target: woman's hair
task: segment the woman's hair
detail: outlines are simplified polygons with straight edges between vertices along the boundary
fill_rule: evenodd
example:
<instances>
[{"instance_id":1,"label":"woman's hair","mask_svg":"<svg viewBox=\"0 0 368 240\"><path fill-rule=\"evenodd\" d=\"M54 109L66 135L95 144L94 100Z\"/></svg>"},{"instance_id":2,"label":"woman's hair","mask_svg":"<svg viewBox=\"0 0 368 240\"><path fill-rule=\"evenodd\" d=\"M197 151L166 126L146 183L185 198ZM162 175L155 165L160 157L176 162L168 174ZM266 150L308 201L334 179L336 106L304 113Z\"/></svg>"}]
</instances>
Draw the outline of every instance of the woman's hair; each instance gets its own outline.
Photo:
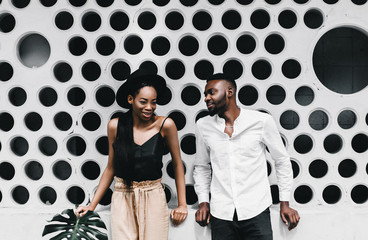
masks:
<instances>
[{"instance_id":1,"label":"woman's hair","mask_svg":"<svg viewBox=\"0 0 368 240\"><path fill-rule=\"evenodd\" d=\"M130 186L133 180L134 168L134 163L133 159L135 154L134 147L133 129L133 125L132 106L127 112L122 114L119 117L119 123L117 129L117 133L116 138L113 144L114 156L114 168L119 170L122 175L126 185ZM139 92L141 88L148 86L154 87L156 89L154 85L144 81L142 81L132 87L129 91L129 95L133 95L134 99Z\"/></svg>"}]
</instances>

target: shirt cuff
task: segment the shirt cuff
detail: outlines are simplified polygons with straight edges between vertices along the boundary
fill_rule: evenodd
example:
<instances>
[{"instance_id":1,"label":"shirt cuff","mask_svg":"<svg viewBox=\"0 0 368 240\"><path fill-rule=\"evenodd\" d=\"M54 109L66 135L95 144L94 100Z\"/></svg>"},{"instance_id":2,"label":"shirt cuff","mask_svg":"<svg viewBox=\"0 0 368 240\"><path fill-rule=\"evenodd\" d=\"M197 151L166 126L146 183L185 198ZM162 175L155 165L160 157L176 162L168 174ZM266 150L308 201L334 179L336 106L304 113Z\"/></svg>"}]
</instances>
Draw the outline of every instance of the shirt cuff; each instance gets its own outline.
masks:
<instances>
[{"instance_id":1,"label":"shirt cuff","mask_svg":"<svg viewBox=\"0 0 368 240\"><path fill-rule=\"evenodd\" d=\"M289 192L280 192L279 195L279 200L282 201L290 201L290 197L291 193Z\"/></svg>"},{"instance_id":2,"label":"shirt cuff","mask_svg":"<svg viewBox=\"0 0 368 240\"><path fill-rule=\"evenodd\" d=\"M204 194L206 193L202 194L198 194L198 202L199 204L203 202L208 202L209 204L209 194Z\"/></svg>"}]
</instances>

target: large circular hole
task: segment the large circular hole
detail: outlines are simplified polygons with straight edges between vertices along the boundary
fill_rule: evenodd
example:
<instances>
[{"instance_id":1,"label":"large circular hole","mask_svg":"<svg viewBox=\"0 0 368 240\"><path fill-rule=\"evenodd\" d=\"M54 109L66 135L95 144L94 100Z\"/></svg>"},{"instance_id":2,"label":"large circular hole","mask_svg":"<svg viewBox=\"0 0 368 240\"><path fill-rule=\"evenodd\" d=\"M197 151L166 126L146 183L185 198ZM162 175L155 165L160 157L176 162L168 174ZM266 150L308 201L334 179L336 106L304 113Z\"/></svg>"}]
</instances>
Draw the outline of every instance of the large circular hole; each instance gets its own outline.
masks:
<instances>
[{"instance_id":1,"label":"large circular hole","mask_svg":"<svg viewBox=\"0 0 368 240\"><path fill-rule=\"evenodd\" d=\"M72 173L72 169L69 163L63 160L59 160L61 161L58 161L53 165L52 170L55 177L61 180L65 180L69 178L70 177Z\"/></svg>"},{"instance_id":2,"label":"large circular hole","mask_svg":"<svg viewBox=\"0 0 368 240\"><path fill-rule=\"evenodd\" d=\"M0 178L5 179L3 180L8 180L8 181L14 178L15 174L15 169L13 165L11 163L7 162L1 162L0 165Z\"/></svg>"},{"instance_id":3,"label":"large circular hole","mask_svg":"<svg viewBox=\"0 0 368 240\"><path fill-rule=\"evenodd\" d=\"M37 131L42 127L43 121L41 115L35 112L31 112L27 114L24 119L25 124L29 130L30 129L32 131Z\"/></svg>"},{"instance_id":4,"label":"large circular hole","mask_svg":"<svg viewBox=\"0 0 368 240\"><path fill-rule=\"evenodd\" d=\"M58 148L57 143L52 137L46 136L41 139L38 144L39 149L44 155L48 156L52 156L56 153L57 149Z\"/></svg>"},{"instance_id":5,"label":"large circular hole","mask_svg":"<svg viewBox=\"0 0 368 240\"><path fill-rule=\"evenodd\" d=\"M351 145L354 151L358 153L362 153L366 151L367 151L368 147L368 136L365 134L361 133L354 136L351 142Z\"/></svg>"},{"instance_id":6,"label":"large circular hole","mask_svg":"<svg viewBox=\"0 0 368 240\"><path fill-rule=\"evenodd\" d=\"M193 86L188 86L184 88L181 93L181 98L183 102L187 105L191 106L195 105L200 102L201 97L201 93L200 91L197 87Z\"/></svg>"},{"instance_id":7,"label":"large circular hole","mask_svg":"<svg viewBox=\"0 0 368 240\"><path fill-rule=\"evenodd\" d=\"M175 123L178 131L182 130L185 127L186 123L186 118L184 114L180 111L176 110L176 111L171 112L168 117L172 118L172 119Z\"/></svg>"},{"instance_id":8,"label":"large circular hole","mask_svg":"<svg viewBox=\"0 0 368 240\"><path fill-rule=\"evenodd\" d=\"M300 185L302 186L298 186L294 192L294 197L295 201L301 204L305 204L311 201L313 197L313 192L311 188L309 186L305 185Z\"/></svg>"},{"instance_id":9,"label":"large circular hole","mask_svg":"<svg viewBox=\"0 0 368 240\"><path fill-rule=\"evenodd\" d=\"M368 52L368 37L366 33L355 28L344 27L340 27L331 30L324 34L316 44L313 54L313 65L316 75L323 85L332 91L342 94L353 94L365 88L368 84L368 79L365 77L368 73L368 60L363 53Z\"/></svg>"},{"instance_id":10,"label":"large circular hole","mask_svg":"<svg viewBox=\"0 0 368 240\"><path fill-rule=\"evenodd\" d=\"M297 152L301 154L305 154L311 151L313 147L313 141L311 137L307 135L303 134L295 138L294 143L294 148Z\"/></svg>"},{"instance_id":11,"label":"large circular hole","mask_svg":"<svg viewBox=\"0 0 368 240\"><path fill-rule=\"evenodd\" d=\"M114 41L111 37L107 36L103 36L98 39L96 43L96 48L97 52L103 56L108 56L112 54L115 50L116 45Z\"/></svg>"},{"instance_id":12,"label":"large circular hole","mask_svg":"<svg viewBox=\"0 0 368 240\"><path fill-rule=\"evenodd\" d=\"M184 18L180 12L174 11L172 11L168 13L165 18L165 25L171 30L177 30L181 28L183 26L184 22Z\"/></svg>"},{"instance_id":13,"label":"large circular hole","mask_svg":"<svg viewBox=\"0 0 368 240\"><path fill-rule=\"evenodd\" d=\"M127 37L124 42L124 48L127 53L134 55L140 53L143 48L143 43L142 39L138 36L134 35L130 35L132 36Z\"/></svg>"},{"instance_id":14,"label":"large circular hole","mask_svg":"<svg viewBox=\"0 0 368 240\"><path fill-rule=\"evenodd\" d=\"M329 134L325 139L323 145L325 150L329 153L333 154L338 152L342 149L343 143L342 139L339 135L335 134Z\"/></svg>"},{"instance_id":15,"label":"large circular hole","mask_svg":"<svg viewBox=\"0 0 368 240\"><path fill-rule=\"evenodd\" d=\"M208 42L207 47L210 53L217 56L224 54L227 51L228 47L228 43L225 37L224 37L220 35L215 35L211 37Z\"/></svg>"},{"instance_id":16,"label":"large circular hole","mask_svg":"<svg viewBox=\"0 0 368 240\"><path fill-rule=\"evenodd\" d=\"M241 16L236 10L227 10L223 15L221 20L224 27L230 30L232 30L236 29L240 26L242 21Z\"/></svg>"},{"instance_id":17,"label":"large circular hole","mask_svg":"<svg viewBox=\"0 0 368 240\"><path fill-rule=\"evenodd\" d=\"M19 42L17 47L19 60L26 66L30 68L36 68L41 66L46 63L50 56L51 50L50 45L46 38L39 34L33 33L34 34L29 34L22 38Z\"/></svg>"},{"instance_id":18,"label":"large circular hole","mask_svg":"<svg viewBox=\"0 0 368 240\"><path fill-rule=\"evenodd\" d=\"M168 39L165 37L161 36L153 39L151 45L151 49L154 54L158 56L162 56L168 53L170 49L170 43Z\"/></svg>"},{"instance_id":19,"label":"large circular hole","mask_svg":"<svg viewBox=\"0 0 368 240\"><path fill-rule=\"evenodd\" d=\"M0 14L0 32L7 33L11 32L14 28L16 23L16 21L13 15L9 13L4 13Z\"/></svg>"},{"instance_id":20,"label":"large circular hole","mask_svg":"<svg viewBox=\"0 0 368 240\"><path fill-rule=\"evenodd\" d=\"M273 86L272 86L267 90L266 95L267 100L272 104L276 105L280 104L284 101L286 97L286 93L284 89L281 86L275 85Z\"/></svg>"},{"instance_id":21,"label":"large circular hole","mask_svg":"<svg viewBox=\"0 0 368 240\"><path fill-rule=\"evenodd\" d=\"M186 201L188 205L192 205L196 203L198 200L198 198L193 185L186 185Z\"/></svg>"},{"instance_id":22,"label":"large circular hole","mask_svg":"<svg viewBox=\"0 0 368 240\"><path fill-rule=\"evenodd\" d=\"M86 150L87 145L83 138L79 136L73 136L69 138L66 144L67 149L69 152L71 154L75 156L79 156L83 155Z\"/></svg>"},{"instance_id":23,"label":"large circular hole","mask_svg":"<svg viewBox=\"0 0 368 240\"><path fill-rule=\"evenodd\" d=\"M186 56L192 56L197 53L198 49L199 49L199 45L198 41L195 37L191 36L185 36L179 40L179 44L178 46L181 53Z\"/></svg>"},{"instance_id":24,"label":"large circular hole","mask_svg":"<svg viewBox=\"0 0 368 240\"><path fill-rule=\"evenodd\" d=\"M197 78L202 79L200 80L205 80L209 78L214 72L214 68L212 64L212 63L207 60L201 60L197 62L194 68L194 72Z\"/></svg>"},{"instance_id":25,"label":"large circular hole","mask_svg":"<svg viewBox=\"0 0 368 240\"><path fill-rule=\"evenodd\" d=\"M82 24L82 26L86 31L93 32L99 29L101 25L101 18L98 13L92 11L88 11L90 12L87 12L83 15L81 20Z\"/></svg>"},{"instance_id":26,"label":"large circular hole","mask_svg":"<svg viewBox=\"0 0 368 240\"><path fill-rule=\"evenodd\" d=\"M236 46L239 52L243 54L249 54L253 52L255 50L256 46L256 41L252 35L247 34L243 34L237 39Z\"/></svg>"},{"instance_id":27,"label":"large circular hole","mask_svg":"<svg viewBox=\"0 0 368 240\"><path fill-rule=\"evenodd\" d=\"M185 154L192 155L196 153L196 145L195 141L196 141L195 135L191 134L186 134L182 139L180 143L180 147L181 149Z\"/></svg>"},{"instance_id":28,"label":"large circular hole","mask_svg":"<svg viewBox=\"0 0 368 240\"><path fill-rule=\"evenodd\" d=\"M14 72L13 68L9 63L1 61L0 64L0 81L5 82L9 80L13 77Z\"/></svg>"},{"instance_id":29,"label":"large circular hole","mask_svg":"<svg viewBox=\"0 0 368 240\"><path fill-rule=\"evenodd\" d=\"M210 28L212 24L212 18L210 14L208 12L204 11L200 11L196 13L195 13L192 20L192 23L195 28L200 31L204 31Z\"/></svg>"},{"instance_id":30,"label":"large circular hole","mask_svg":"<svg viewBox=\"0 0 368 240\"><path fill-rule=\"evenodd\" d=\"M100 87L96 92L96 93L95 97L97 102L100 106L107 107L111 106L115 101L115 94L114 90L107 86L102 86L104 87Z\"/></svg>"},{"instance_id":31,"label":"large circular hole","mask_svg":"<svg viewBox=\"0 0 368 240\"><path fill-rule=\"evenodd\" d=\"M268 12L260 9L255 11L251 14L251 22L252 26L258 29L263 29L267 27L269 25L270 21L270 16Z\"/></svg>"},{"instance_id":32,"label":"large circular hole","mask_svg":"<svg viewBox=\"0 0 368 240\"><path fill-rule=\"evenodd\" d=\"M67 131L72 125L72 118L69 113L65 112L58 112L54 117L54 123L57 128L62 131Z\"/></svg>"},{"instance_id":33,"label":"large circular hole","mask_svg":"<svg viewBox=\"0 0 368 240\"><path fill-rule=\"evenodd\" d=\"M131 72L131 68L130 67L126 62L122 61L118 61L114 63L111 68L111 73L114 79L120 81L127 79Z\"/></svg>"},{"instance_id":34,"label":"large circular hole","mask_svg":"<svg viewBox=\"0 0 368 240\"><path fill-rule=\"evenodd\" d=\"M357 169L357 165L353 160L349 159L343 159L345 160L341 161L338 167L338 171L340 175L341 176L345 178L349 178L353 176L356 173Z\"/></svg>"},{"instance_id":35,"label":"large circular hole","mask_svg":"<svg viewBox=\"0 0 368 240\"><path fill-rule=\"evenodd\" d=\"M116 11L118 12L113 13L110 18L110 25L114 30L118 31L122 31L126 29L129 25L129 18L127 14L121 11Z\"/></svg>"},{"instance_id":36,"label":"large circular hole","mask_svg":"<svg viewBox=\"0 0 368 240\"><path fill-rule=\"evenodd\" d=\"M14 124L14 118L9 113L3 112L1 113L0 114L0 129L5 132L7 132L11 130L13 128Z\"/></svg>"},{"instance_id":37,"label":"large circular hole","mask_svg":"<svg viewBox=\"0 0 368 240\"><path fill-rule=\"evenodd\" d=\"M241 87L241 89L239 91L238 97L240 102L244 105L249 106L254 104L257 102L259 95L257 90L254 86L248 85Z\"/></svg>"},{"instance_id":38,"label":"large circular hole","mask_svg":"<svg viewBox=\"0 0 368 240\"><path fill-rule=\"evenodd\" d=\"M98 178L100 174L100 168L98 164L94 161L87 161L82 165L81 169L83 176L90 180L94 180Z\"/></svg>"},{"instance_id":39,"label":"large circular hole","mask_svg":"<svg viewBox=\"0 0 368 240\"><path fill-rule=\"evenodd\" d=\"M156 16L151 12L147 11L143 11L138 17L138 24L141 28L145 30L149 30L153 28L156 24L157 20L156 21Z\"/></svg>"},{"instance_id":40,"label":"large circular hole","mask_svg":"<svg viewBox=\"0 0 368 240\"><path fill-rule=\"evenodd\" d=\"M23 186L18 186L14 188L13 187L12 193L12 197L15 202L19 204L23 205L27 203L29 199L29 191Z\"/></svg>"},{"instance_id":41,"label":"large circular hole","mask_svg":"<svg viewBox=\"0 0 368 240\"><path fill-rule=\"evenodd\" d=\"M278 21L281 27L288 29L292 28L296 25L297 21L297 17L295 13L291 10L285 10L281 12L278 17Z\"/></svg>"},{"instance_id":42,"label":"large circular hole","mask_svg":"<svg viewBox=\"0 0 368 240\"><path fill-rule=\"evenodd\" d=\"M97 113L93 112L88 112L84 114L81 121L84 128L90 131L94 131L98 129L100 127L101 123L101 119L99 115Z\"/></svg>"},{"instance_id":43,"label":"large circular hole","mask_svg":"<svg viewBox=\"0 0 368 240\"><path fill-rule=\"evenodd\" d=\"M338 186L334 185L328 185L323 191L322 196L325 202L329 204L335 204L339 201L340 201L342 193L340 188Z\"/></svg>"},{"instance_id":44,"label":"large circular hole","mask_svg":"<svg viewBox=\"0 0 368 240\"><path fill-rule=\"evenodd\" d=\"M315 159L317 160L312 161L309 166L309 169L308 169L311 176L315 178L320 178L324 177L327 173L328 171L328 167L327 163L323 160L319 159Z\"/></svg>"},{"instance_id":45,"label":"large circular hole","mask_svg":"<svg viewBox=\"0 0 368 240\"><path fill-rule=\"evenodd\" d=\"M58 97L57 94L57 93L53 88L49 87L44 87L39 93L39 99L42 105L46 106L47 107L53 106L56 102Z\"/></svg>"},{"instance_id":46,"label":"large circular hole","mask_svg":"<svg viewBox=\"0 0 368 240\"><path fill-rule=\"evenodd\" d=\"M329 118L327 114L322 110L314 110L309 116L308 121L310 126L315 130L322 130L326 128L328 126L329 122Z\"/></svg>"},{"instance_id":47,"label":"large circular hole","mask_svg":"<svg viewBox=\"0 0 368 240\"><path fill-rule=\"evenodd\" d=\"M258 79L259 80L264 80L271 76L272 71L272 67L270 63L266 60L264 59L260 59L253 63L251 70L254 77Z\"/></svg>"},{"instance_id":48,"label":"large circular hole","mask_svg":"<svg viewBox=\"0 0 368 240\"><path fill-rule=\"evenodd\" d=\"M42 202L46 205L52 205L56 202L57 196L56 192L52 187L46 186L47 187L43 187L39 192L39 197Z\"/></svg>"},{"instance_id":49,"label":"large circular hole","mask_svg":"<svg viewBox=\"0 0 368 240\"><path fill-rule=\"evenodd\" d=\"M67 30L72 27L74 23L74 19L72 14L66 11L61 11L63 12L58 13L55 18L55 25L61 30Z\"/></svg>"},{"instance_id":50,"label":"large circular hole","mask_svg":"<svg viewBox=\"0 0 368 240\"><path fill-rule=\"evenodd\" d=\"M312 103L314 99L314 91L310 88L306 86L301 86L303 87L298 88L295 93L295 99L297 103L303 106L306 106Z\"/></svg>"},{"instance_id":51,"label":"large circular hole","mask_svg":"<svg viewBox=\"0 0 368 240\"><path fill-rule=\"evenodd\" d=\"M290 79L293 79L299 76L301 72L301 67L300 63L296 60L292 59L289 59L284 62L282 66L282 72L284 76Z\"/></svg>"},{"instance_id":52,"label":"large circular hole","mask_svg":"<svg viewBox=\"0 0 368 240\"><path fill-rule=\"evenodd\" d=\"M169 162L166 168L166 171L171 178L174 179L175 179L175 173L173 165L173 161L172 160L170 161ZM185 162L182 162L184 169L184 175L186 172L186 167L184 163Z\"/></svg>"},{"instance_id":53,"label":"large circular hole","mask_svg":"<svg viewBox=\"0 0 368 240\"><path fill-rule=\"evenodd\" d=\"M68 189L66 193L67 197L67 198L71 203L80 205L79 204L83 203L83 202L85 198L85 193L82 188L81 188L77 186L73 186Z\"/></svg>"},{"instance_id":54,"label":"large circular hole","mask_svg":"<svg viewBox=\"0 0 368 240\"><path fill-rule=\"evenodd\" d=\"M291 130L295 128L299 125L299 120L300 122L299 116L295 111L291 110L286 110L288 111L283 112L280 117L280 124L284 129Z\"/></svg>"},{"instance_id":55,"label":"large circular hole","mask_svg":"<svg viewBox=\"0 0 368 240\"><path fill-rule=\"evenodd\" d=\"M68 91L67 96L69 103L75 106L79 106L83 104L85 102L86 96L86 95L83 89L79 87L73 87Z\"/></svg>"},{"instance_id":56,"label":"large circular hole","mask_svg":"<svg viewBox=\"0 0 368 240\"><path fill-rule=\"evenodd\" d=\"M363 185L358 185L354 187L351 192L351 197L354 202L358 204L362 204L367 202L368 198L368 190L367 186Z\"/></svg>"},{"instance_id":57,"label":"large circular hole","mask_svg":"<svg viewBox=\"0 0 368 240\"><path fill-rule=\"evenodd\" d=\"M343 110L343 111L339 113L338 118L337 120L340 127L344 129L349 129L353 127L356 124L357 118L356 114L351 110Z\"/></svg>"},{"instance_id":58,"label":"large circular hole","mask_svg":"<svg viewBox=\"0 0 368 240\"><path fill-rule=\"evenodd\" d=\"M27 98L27 94L23 88L19 87L15 87L11 89L8 94L9 100L14 106L20 106L24 104L26 102Z\"/></svg>"},{"instance_id":59,"label":"large circular hole","mask_svg":"<svg viewBox=\"0 0 368 240\"><path fill-rule=\"evenodd\" d=\"M11 2L16 8L20 8L20 9L24 8L28 6L30 2L30 0L11 0Z\"/></svg>"},{"instance_id":60,"label":"large circular hole","mask_svg":"<svg viewBox=\"0 0 368 240\"><path fill-rule=\"evenodd\" d=\"M77 36L72 38L71 38L68 43L68 47L71 54L75 56L80 56L84 54L86 52L87 48L87 44L86 40L82 37Z\"/></svg>"},{"instance_id":61,"label":"large circular hole","mask_svg":"<svg viewBox=\"0 0 368 240\"><path fill-rule=\"evenodd\" d=\"M108 154L109 146L108 144L108 140L107 136L101 136L103 137L98 138L96 142L95 146L97 150L100 154L105 155L107 156Z\"/></svg>"},{"instance_id":62,"label":"large circular hole","mask_svg":"<svg viewBox=\"0 0 368 240\"><path fill-rule=\"evenodd\" d=\"M43 175L44 171L42 166L39 162L35 161L30 161L25 165L25 169L24 169L27 176L28 177L31 179L36 181L37 180L41 179L41 178Z\"/></svg>"},{"instance_id":63,"label":"large circular hole","mask_svg":"<svg viewBox=\"0 0 368 240\"><path fill-rule=\"evenodd\" d=\"M170 78L174 80L177 80L183 77L185 73L185 65L178 59L173 59L168 62L165 68L166 75Z\"/></svg>"},{"instance_id":64,"label":"large circular hole","mask_svg":"<svg viewBox=\"0 0 368 240\"><path fill-rule=\"evenodd\" d=\"M240 78L243 73L243 66L239 60L231 59L226 62L223 67L223 72L225 75L230 77L236 80L236 79Z\"/></svg>"},{"instance_id":65,"label":"large circular hole","mask_svg":"<svg viewBox=\"0 0 368 240\"><path fill-rule=\"evenodd\" d=\"M285 46L285 42L282 36L274 33L266 37L264 44L265 48L269 53L274 54L279 54L283 50Z\"/></svg>"},{"instance_id":66,"label":"large circular hole","mask_svg":"<svg viewBox=\"0 0 368 240\"><path fill-rule=\"evenodd\" d=\"M316 9L311 9L306 12L304 16L304 22L306 26L312 29L316 29L320 27L323 23L323 17L322 12Z\"/></svg>"},{"instance_id":67,"label":"large circular hole","mask_svg":"<svg viewBox=\"0 0 368 240\"><path fill-rule=\"evenodd\" d=\"M21 137L15 137L11 140L10 145L10 147L13 153L18 156L23 156L28 152L29 146L28 142L25 138Z\"/></svg>"},{"instance_id":68,"label":"large circular hole","mask_svg":"<svg viewBox=\"0 0 368 240\"><path fill-rule=\"evenodd\" d=\"M71 66L68 63L64 62L59 62L61 63L57 63L53 69L53 72L55 77L58 81L63 83L69 81L73 75L73 70Z\"/></svg>"}]
</instances>

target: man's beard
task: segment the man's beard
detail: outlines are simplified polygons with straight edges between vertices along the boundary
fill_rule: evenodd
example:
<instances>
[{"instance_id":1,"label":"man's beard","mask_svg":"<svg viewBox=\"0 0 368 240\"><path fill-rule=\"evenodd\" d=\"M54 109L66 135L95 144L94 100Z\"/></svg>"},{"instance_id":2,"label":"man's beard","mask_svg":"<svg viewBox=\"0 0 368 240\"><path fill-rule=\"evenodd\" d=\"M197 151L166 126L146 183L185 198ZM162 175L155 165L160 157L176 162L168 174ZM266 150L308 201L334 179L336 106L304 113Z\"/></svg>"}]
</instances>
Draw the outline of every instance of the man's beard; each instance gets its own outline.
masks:
<instances>
[{"instance_id":1,"label":"man's beard","mask_svg":"<svg viewBox=\"0 0 368 240\"><path fill-rule=\"evenodd\" d=\"M210 116L213 116L220 113L225 111L226 110L226 106L225 104L221 105L221 104L226 102L226 92L225 92L222 98L216 103L215 102L215 106L212 110L208 110ZM220 107L217 106L219 106L220 104Z\"/></svg>"}]
</instances>

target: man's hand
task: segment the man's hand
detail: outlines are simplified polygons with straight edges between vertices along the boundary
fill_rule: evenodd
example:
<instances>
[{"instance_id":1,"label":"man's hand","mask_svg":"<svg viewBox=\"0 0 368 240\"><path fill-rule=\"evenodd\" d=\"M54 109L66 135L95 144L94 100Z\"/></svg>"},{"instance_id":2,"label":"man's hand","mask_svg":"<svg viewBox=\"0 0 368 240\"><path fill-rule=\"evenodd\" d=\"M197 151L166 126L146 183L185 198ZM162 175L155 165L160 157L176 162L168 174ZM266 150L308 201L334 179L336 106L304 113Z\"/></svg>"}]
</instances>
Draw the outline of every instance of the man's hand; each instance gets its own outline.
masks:
<instances>
[{"instance_id":1,"label":"man's hand","mask_svg":"<svg viewBox=\"0 0 368 240\"><path fill-rule=\"evenodd\" d=\"M297 226L300 219L300 217L297 211L289 207L289 202L285 201L281 201L280 204L280 214L283 222L288 226L288 230L290 231L291 230Z\"/></svg>"},{"instance_id":2,"label":"man's hand","mask_svg":"<svg viewBox=\"0 0 368 240\"><path fill-rule=\"evenodd\" d=\"M207 202L203 202L199 204L199 208L196 212L195 216L196 218L196 222L201 226L206 226L209 224L210 218L210 210L209 203Z\"/></svg>"}]
</instances>

